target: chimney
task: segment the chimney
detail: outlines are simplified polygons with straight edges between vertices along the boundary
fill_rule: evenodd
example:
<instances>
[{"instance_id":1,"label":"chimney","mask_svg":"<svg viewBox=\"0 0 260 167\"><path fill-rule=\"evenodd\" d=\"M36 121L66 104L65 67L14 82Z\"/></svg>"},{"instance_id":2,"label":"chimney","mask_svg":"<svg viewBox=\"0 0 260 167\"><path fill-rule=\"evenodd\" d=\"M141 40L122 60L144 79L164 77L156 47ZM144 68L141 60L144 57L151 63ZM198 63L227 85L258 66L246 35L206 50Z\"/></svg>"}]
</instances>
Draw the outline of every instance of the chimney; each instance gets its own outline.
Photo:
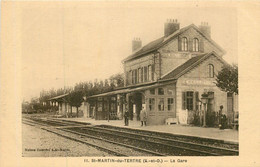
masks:
<instances>
[{"instance_id":1,"label":"chimney","mask_svg":"<svg viewBox=\"0 0 260 167\"><path fill-rule=\"evenodd\" d=\"M199 30L206 36L210 38L211 38L211 28L208 24L208 22L201 22L201 25L199 26Z\"/></svg>"},{"instance_id":2,"label":"chimney","mask_svg":"<svg viewBox=\"0 0 260 167\"><path fill-rule=\"evenodd\" d=\"M133 52L137 50L142 47L142 40L141 42L140 38L134 38L132 41L132 52Z\"/></svg>"},{"instance_id":3,"label":"chimney","mask_svg":"<svg viewBox=\"0 0 260 167\"><path fill-rule=\"evenodd\" d=\"M175 19L167 19L167 21L164 26L164 33L165 37L169 36L170 35L176 31L180 29L180 23L178 23L177 19L173 20Z\"/></svg>"}]
</instances>

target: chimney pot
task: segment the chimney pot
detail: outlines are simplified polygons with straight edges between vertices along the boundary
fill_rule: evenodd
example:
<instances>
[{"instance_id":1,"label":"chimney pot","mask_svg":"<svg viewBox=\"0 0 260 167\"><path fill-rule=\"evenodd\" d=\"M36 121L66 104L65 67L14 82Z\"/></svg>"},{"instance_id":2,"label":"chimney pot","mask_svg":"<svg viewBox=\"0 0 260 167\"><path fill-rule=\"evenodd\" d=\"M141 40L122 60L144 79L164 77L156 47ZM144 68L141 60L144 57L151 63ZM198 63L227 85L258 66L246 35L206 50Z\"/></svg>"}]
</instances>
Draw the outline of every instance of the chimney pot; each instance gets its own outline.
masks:
<instances>
[{"instance_id":1,"label":"chimney pot","mask_svg":"<svg viewBox=\"0 0 260 167\"><path fill-rule=\"evenodd\" d=\"M211 36L211 28L208 23L209 22L201 22L201 25L199 26L199 30L205 35L210 38Z\"/></svg>"},{"instance_id":2,"label":"chimney pot","mask_svg":"<svg viewBox=\"0 0 260 167\"><path fill-rule=\"evenodd\" d=\"M179 30L180 26L180 25L177 21L177 19L169 19L169 20L168 22L168 18L167 21L164 26L164 33L165 37L169 36L170 35L176 31Z\"/></svg>"},{"instance_id":3,"label":"chimney pot","mask_svg":"<svg viewBox=\"0 0 260 167\"><path fill-rule=\"evenodd\" d=\"M139 37L135 37L132 42L132 52L133 52L137 50L142 47L142 42L140 38Z\"/></svg>"}]
</instances>

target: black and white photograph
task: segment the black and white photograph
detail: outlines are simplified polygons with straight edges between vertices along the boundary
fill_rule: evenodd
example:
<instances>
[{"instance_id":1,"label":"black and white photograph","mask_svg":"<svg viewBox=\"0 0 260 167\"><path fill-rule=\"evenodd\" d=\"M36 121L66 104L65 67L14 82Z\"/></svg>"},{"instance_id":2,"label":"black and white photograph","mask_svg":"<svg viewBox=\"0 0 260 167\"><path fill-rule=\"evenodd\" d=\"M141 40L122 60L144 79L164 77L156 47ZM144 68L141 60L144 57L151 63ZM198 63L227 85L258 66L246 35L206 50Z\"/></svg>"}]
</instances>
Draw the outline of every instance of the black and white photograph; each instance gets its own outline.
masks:
<instances>
[{"instance_id":1,"label":"black and white photograph","mask_svg":"<svg viewBox=\"0 0 260 167\"><path fill-rule=\"evenodd\" d=\"M20 122L13 122L16 130L20 129L20 147L19 156L31 165L38 162L34 159L30 164L31 158L43 158L51 164L50 160L55 157L62 161L62 166L74 166L72 158L77 158L78 164L85 166L101 165L116 166L124 164L131 166L192 166L192 162L198 166L219 166L232 166L232 162L226 161L218 162L221 158L232 159L238 159L241 155L241 140L240 136L245 128L240 126L240 116L246 115L243 107L240 92L240 65L244 59L239 59L239 15L240 11L237 6L231 3L207 3L199 1L182 2L158 1L153 2L149 1L136 2L128 1L55 1L31 2L19 2L13 5L6 3L3 9L12 8L12 13L2 9L1 14L9 13L12 20L11 25L13 34L1 35L2 38L10 35L11 39L18 40L16 48L12 49L15 59L13 66L15 72L13 89L18 95L14 98L8 98L16 107L15 113L20 113L14 118ZM249 160L251 164L259 165L259 162ZM210 159L214 159L214 164L210 164ZM206 164L199 164L204 159Z\"/></svg>"}]
</instances>

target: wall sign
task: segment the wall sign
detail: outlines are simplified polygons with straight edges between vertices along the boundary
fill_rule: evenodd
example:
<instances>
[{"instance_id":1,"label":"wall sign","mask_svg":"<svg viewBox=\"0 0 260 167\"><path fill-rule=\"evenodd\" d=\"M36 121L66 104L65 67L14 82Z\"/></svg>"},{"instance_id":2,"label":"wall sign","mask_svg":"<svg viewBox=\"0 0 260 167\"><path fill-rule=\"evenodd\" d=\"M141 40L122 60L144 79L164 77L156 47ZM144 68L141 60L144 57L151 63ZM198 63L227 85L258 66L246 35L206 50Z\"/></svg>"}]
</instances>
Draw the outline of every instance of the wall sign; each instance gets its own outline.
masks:
<instances>
[{"instance_id":1,"label":"wall sign","mask_svg":"<svg viewBox=\"0 0 260 167\"><path fill-rule=\"evenodd\" d=\"M185 80L181 83L184 85L197 85L197 86L201 85L206 86L204 85L209 86L215 86L215 85L212 81L202 80Z\"/></svg>"}]
</instances>

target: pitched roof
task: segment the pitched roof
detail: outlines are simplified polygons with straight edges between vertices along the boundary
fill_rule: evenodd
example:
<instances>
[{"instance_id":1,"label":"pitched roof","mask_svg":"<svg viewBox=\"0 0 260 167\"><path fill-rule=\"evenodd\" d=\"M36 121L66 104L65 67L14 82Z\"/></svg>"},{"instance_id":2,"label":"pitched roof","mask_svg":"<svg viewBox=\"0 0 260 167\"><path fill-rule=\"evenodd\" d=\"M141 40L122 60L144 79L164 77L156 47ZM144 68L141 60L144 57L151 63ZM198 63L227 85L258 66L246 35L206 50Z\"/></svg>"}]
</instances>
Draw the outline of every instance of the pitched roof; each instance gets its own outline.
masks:
<instances>
[{"instance_id":1,"label":"pitched roof","mask_svg":"<svg viewBox=\"0 0 260 167\"><path fill-rule=\"evenodd\" d=\"M187 72L192 69L204 60L205 60L210 56L214 55L215 56L222 62L225 64L227 64L226 62L213 51L214 52L208 53L207 53L193 57L192 58L188 60L184 63L168 73L161 78L162 80L173 79L177 79L181 76L185 74Z\"/></svg>"},{"instance_id":2,"label":"pitched roof","mask_svg":"<svg viewBox=\"0 0 260 167\"><path fill-rule=\"evenodd\" d=\"M151 42L139 49L129 56L122 61L124 62L136 58L149 53L155 51L169 42L173 39L177 37L178 37L178 35L182 33L191 28L193 28L197 31L206 39L214 45L221 51L224 53L226 52L218 45L218 44L201 32L197 26L193 24L190 25L185 27L184 27L176 31L170 35L166 37L164 36Z\"/></svg>"}]
</instances>

